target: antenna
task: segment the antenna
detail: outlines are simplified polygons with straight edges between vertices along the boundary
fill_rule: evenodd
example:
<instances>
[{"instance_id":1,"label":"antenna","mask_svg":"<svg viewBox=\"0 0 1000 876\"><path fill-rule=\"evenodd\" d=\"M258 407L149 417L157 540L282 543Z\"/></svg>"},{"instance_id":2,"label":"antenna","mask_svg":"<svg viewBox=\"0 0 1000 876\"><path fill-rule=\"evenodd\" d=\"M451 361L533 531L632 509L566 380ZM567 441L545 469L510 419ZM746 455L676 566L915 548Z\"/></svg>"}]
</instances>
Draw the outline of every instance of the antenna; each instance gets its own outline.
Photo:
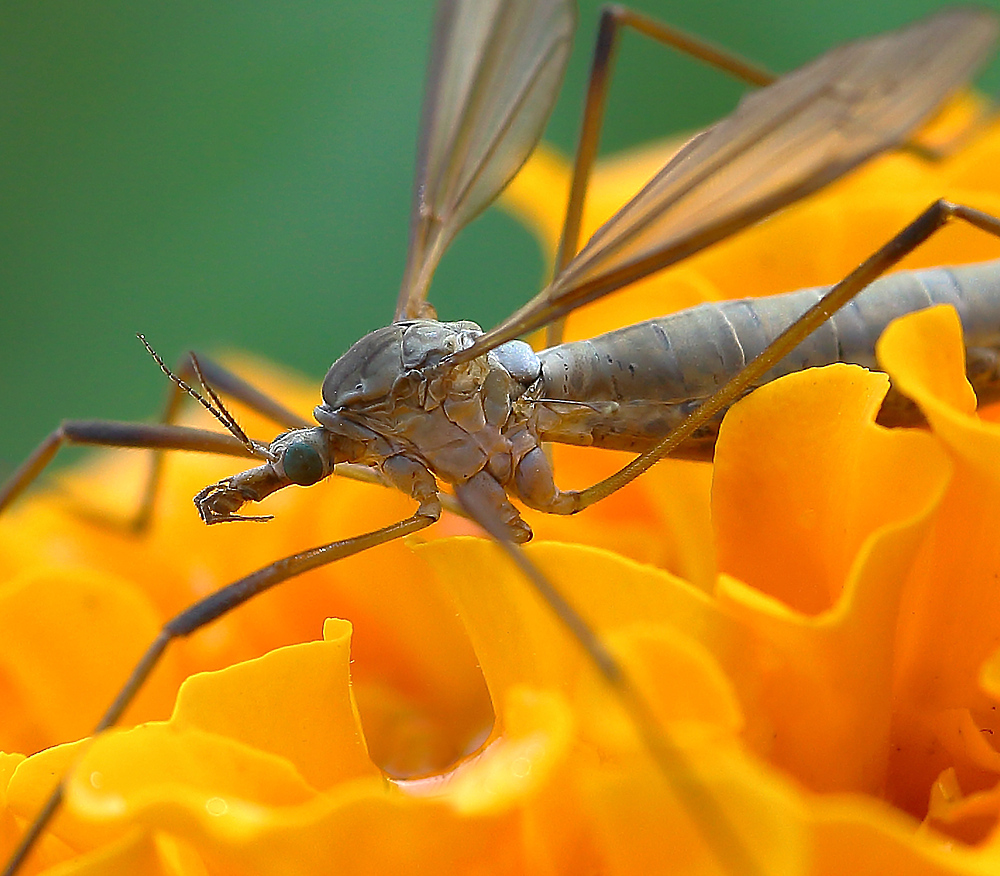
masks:
<instances>
[{"instance_id":1,"label":"antenna","mask_svg":"<svg viewBox=\"0 0 1000 876\"><path fill-rule=\"evenodd\" d=\"M229 411L219 396L207 382L194 352L189 353L193 369L202 387L211 400L207 399L189 384L173 372L148 342L143 333L137 333L137 337L165 375L180 389L198 402L210 413L238 440L252 453L257 456L262 456L273 462L275 458L268 448L250 439Z\"/></svg>"}]
</instances>

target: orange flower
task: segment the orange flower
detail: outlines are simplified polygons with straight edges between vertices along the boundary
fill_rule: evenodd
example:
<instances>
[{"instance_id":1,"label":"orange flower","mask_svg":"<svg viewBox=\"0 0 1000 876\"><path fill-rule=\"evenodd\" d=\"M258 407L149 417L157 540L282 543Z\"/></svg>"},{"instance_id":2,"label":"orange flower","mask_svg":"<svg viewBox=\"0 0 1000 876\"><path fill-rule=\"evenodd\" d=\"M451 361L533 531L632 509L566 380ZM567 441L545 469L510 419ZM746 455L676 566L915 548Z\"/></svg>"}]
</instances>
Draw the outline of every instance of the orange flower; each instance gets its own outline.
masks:
<instances>
[{"instance_id":1,"label":"orange flower","mask_svg":"<svg viewBox=\"0 0 1000 876\"><path fill-rule=\"evenodd\" d=\"M405 517L412 509L402 495L341 479L279 493L266 502L273 523L205 528L187 498L239 465L191 456L171 459L150 533L134 539L74 515L81 497L121 516L131 504L121 485L138 482L140 461L108 456L65 477L65 489L24 500L0 521L0 748L16 753L0 756L0 851L7 853L57 776L71 770L66 801L27 871L181 873L439 872L696 872L730 860L723 832L704 825L721 814L767 873L979 873L998 865L1000 644L999 429L977 416L965 380L955 314L941 308L902 320L885 333L879 352L897 387L918 401L931 431L886 431L872 421L888 384L884 375L845 365L796 374L767 386L734 407L722 428L715 465L665 461L628 489L572 519L528 515L537 537L527 553L600 635L649 702L658 727L676 748L681 778L692 776L711 801L694 813L641 744L631 718L542 602L486 541L450 536L468 525L448 518L408 545L389 545L290 581L172 648L119 729L87 745L69 742L86 734L160 624L193 600L283 555ZM940 195L1000 213L1000 128L948 161L932 166L904 153L886 159L725 244L574 316L569 331L579 337L707 299L777 292L834 281ZM545 152L528 165L506 197L551 243L567 172ZM597 174L587 216L591 227L638 186L664 155L651 152L606 164ZM981 233L955 227L908 259L909 266L996 257L1000 246ZM556 466L563 486L583 486L618 466L623 456L559 447ZM261 366L242 363L271 392L306 414L314 400L298 383ZM236 409L248 431L264 436L266 425Z\"/></svg>"}]
</instances>

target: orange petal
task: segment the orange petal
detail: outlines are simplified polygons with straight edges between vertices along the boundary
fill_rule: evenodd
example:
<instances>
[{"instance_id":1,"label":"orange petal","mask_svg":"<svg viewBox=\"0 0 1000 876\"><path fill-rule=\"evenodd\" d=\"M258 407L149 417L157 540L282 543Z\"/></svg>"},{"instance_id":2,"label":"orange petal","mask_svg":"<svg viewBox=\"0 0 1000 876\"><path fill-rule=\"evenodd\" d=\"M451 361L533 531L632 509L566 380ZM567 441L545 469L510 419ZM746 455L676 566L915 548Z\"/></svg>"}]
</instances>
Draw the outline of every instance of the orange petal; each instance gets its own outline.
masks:
<instances>
[{"instance_id":1,"label":"orange petal","mask_svg":"<svg viewBox=\"0 0 1000 876\"><path fill-rule=\"evenodd\" d=\"M845 873L879 873L888 876L962 876L994 872L999 862L996 854L986 850L973 850L935 836L915 833L914 824L889 806L866 798L833 796L814 800L814 873L830 876Z\"/></svg>"},{"instance_id":2,"label":"orange petal","mask_svg":"<svg viewBox=\"0 0 1000 876\"><path fill-rule=\"evenodd\" d=\"M158 617L151 603L126 582L109 575L86 571L36 568L7 582L0 590L0 675L8 717L4 720L2 745L5 749L31 751L57 741L76 738L88 734L159 629ZM169 657L153 676L135 704L127 711L126 721L167 714L179 673Z\"/></svg>"},{"instance_id":3,"label":"orange petal","mask_svg":"<svg viewBox=\"0 0 1000 876\"><path fill-rule=\"evenodd\" d=\"M170 723L177 728L193 727L245 743L255 749L286 757L314 788L321 789L352 778L381 776L369 757L350 685L350 622L331 619L324 628L324 641L288 646L251 661L238 664L220 671L192 676L182 685Z\"/></svg>"},{"instance_id":4,"label":"orange petal","mask_svg":"<svg viewBox=\"0 0 1000 876\"><path fill-rule=\"evenodd\" d=\"M874 416L887 388L886 378L855 366L838 365L794 374L765 386L734 406L724 421L717 446L713 500L720 569L797 610L815 614L836 604L861 545L878 527L908 519L940 490L949 473L946 459L927 436L887 431L874 425Z\"/></svg>"},{"instance_id":5,"label":"orange petal","mask_svg":"<svg viewBox=\"0 0 1000 876\"><path fill-rule=\"evenodd\" d=\"M582 649L517 570L497 554L497 548L479 539L456 539L424 545L420 549L443 582L453 589L494 702L501 702L507 691L524 682L538 687L563 689L589 662ZM548 543L529 547L527 555L588 624L598 632L640 622L663 622L687 636L706 636L713 642L737 635L725 618L721 618L705 595L692 586L668 574L592 548Z\"/></svg>"},{"instance_id":6,"label":"orange petal","mask_svg":"<svg viewBox=\"0 0 1000 876\"><path fill-rule=\"evenodd\" d=\"M1000 596L994 583L1000 578L1000 548L994 535L1000 526L1000 487L996 457L1000 444L1000 431L971 413L971 399L964 375L964 359L957 319L949 308L937 308L910 316L889 326L879 347L879 355L901 391L915 399L955 461L955 474L937 518L925 554L908 588L908 609L901 618L897 663L899 675L895 695L900 711L893 737L896 760L890 798L918 813L925 803L927 790L943 770L953 767L963 788L984 789L996 782L996 772L968 745L956 745L953 715L966 714L972 725L988 734L1000 731L996 716L996 698L979 687L980 668L996 649L996 618L1000 612Z\"/></svg>"},{"instance_id":7,"label":"orange petal","mask_svg":"<svg viewBox=\"0 0 1000 876\"><path fill-rule=\"evenodd\" d=\"M750 627L766 672L759 696L774 729L768 756L815 789L853 789L879 794L886 781L896 627L903 590L934 512L952 474L946 458L930 436L882 430L871 421L885 388L885 378L852 366L834 366L795 374L760 389L734 407L724 422L718 445L714 497L721 567L741 580L722 579L719 599Z\"/></svg>"},{"instance_id":8,"label":"orange petal","mask_svg":"<svg viewBox=\"0 0 1000 876\"><path fill-rule=\"evenodd\" d=\"M965 356L960 323L956 311L950 307L935 307L896 321L887 328L876 348L879 360L889 372L900 391L918 403L937 434L970 465L993 477L1000 478L1000 427L983 423L975 416L976 398L965 376Z\"/></svg>"}]
</instances>

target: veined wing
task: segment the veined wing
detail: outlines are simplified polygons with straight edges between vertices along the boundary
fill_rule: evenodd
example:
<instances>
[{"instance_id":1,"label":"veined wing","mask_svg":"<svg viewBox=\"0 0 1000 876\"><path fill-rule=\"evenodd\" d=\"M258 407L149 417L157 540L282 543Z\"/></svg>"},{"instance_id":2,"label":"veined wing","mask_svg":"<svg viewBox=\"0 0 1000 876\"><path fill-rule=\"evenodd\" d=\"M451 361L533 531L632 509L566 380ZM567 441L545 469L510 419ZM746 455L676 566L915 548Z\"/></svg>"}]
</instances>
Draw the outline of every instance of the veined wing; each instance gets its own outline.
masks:
<instances>
[{"instance_id":1,"label":"veined wing","mask_svg":"<svg viewBox=\"0 0 1000 876\"><path fill-rule=\"evenodd\" d=\"M690 141L645 187L600 229L557 277L525 306L452 359L464 361L561 316L579 306L681 260L823 186L882 150L898 145L975 71L997 38L997 19L989 12L972 8L950 9L901 30L838 47L744 99L734 113Z\"/></svg>"},{"instance_id":2,"label":"veined wing","mask_svg":"<svg viewBox=\"0 0 1000 876\"><path fill-rule=\"evenodd\" d=\"M417 158L407 262L395 313L396 321L425 314L427 289L441 255L456 233L493 201L525 161L539 139L559 91L569 54L576 17L574 0L444 0L439 5L435 22Z\"/></svg>"}]
</instances>

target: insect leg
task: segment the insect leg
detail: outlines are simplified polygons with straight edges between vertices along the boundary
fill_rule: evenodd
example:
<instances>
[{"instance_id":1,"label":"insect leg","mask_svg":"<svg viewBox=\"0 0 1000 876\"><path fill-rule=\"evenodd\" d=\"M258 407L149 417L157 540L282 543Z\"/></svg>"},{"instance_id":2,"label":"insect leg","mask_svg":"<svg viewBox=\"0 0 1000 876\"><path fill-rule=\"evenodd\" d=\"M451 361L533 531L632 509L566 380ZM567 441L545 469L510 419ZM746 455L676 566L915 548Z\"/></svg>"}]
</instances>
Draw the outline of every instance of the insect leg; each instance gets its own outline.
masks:
<instances>
[{"instance_id":1,"label":"insect leg","mask_svg":"<svg viewBox=\"0 0 1000 876\"><path fill-rule=\"evenodd\" d=\"M94 730L95 735L114 725L135 696L171 641L191 634L246 602L253 597L295 576L421 530L438 519L440 508L434 497L426 497L412 516L404 520L368 533L324 545L283 558L221 589L192 605L165 623L157 637L139 661L114 700ZM65 777L56 787L30 826L5 867L2 876L14 876L60 805L65 791Z\"/></svg>"},{"instance_id":2,"label":"insect leg","mask_svg":"<svg viewBox=\"0 0 1000 876\"><path fill-rule=\"evenodd\" d=\"M97 517L132 532L141 532L148 526L162 469L163 450L193 451L254 458L239 441L229 435L174 425L186 393L172 381L160 425L94 420L66 420L50 434L0 488L0 514L43 472L62 446L71 445L153 449L154 453L139 506L131 519L108 521L106 516L96 511L82 511L87 517ZM209 359L198 359L202 377L220 391L274 422L289 428L302 427L308 423L234 373ZM184 357L176 372L182 379L193 380L197 374L192 358Z\"/></svg>"},{"instance_id":3,"label":"insect leg","mask_svg":"<svg viewBox=\"0 0 1000 876\"><path fill-rule=\"evenodd\" d=\"M246 446L231 435L177 425L129 423L97 420L73 420L64 422L45 439L0 489L0 514L35 480L64 445L100 446L124 448L149 448L157 450L183 450L252 458L256 456Z\"/></svg>"},{"instance_id":4,"label":"insect leg","mask_svg":"<svg viewBox=\"0 0 1000 876\"><path fill-rule=\"evenodd\" d=\"M623 27L630 27L642 34L691 56L754 86L768 85L776 79L775 75L730 52L692 35L622 6L612 4L602 10L588 81L565 218L555 263L555 274L559 275L578 250L583 208L590 174L596 157L616 51ZM546 340L548 347L561 343L564 321L560 319L548 325Z\"/></svg>"},{"instance_id":5,"label":"insect leg","mask_svg":"<svg viewBox=\"0 0 1000 876\"><path fill-rule=\"evenodd\" d=\"M616 696L641 737L643 744L671 789L679 798L709 848L727 873L755 876L762 871L731 820L696 773L666 730L661 727L650 704L624 668L580 614L512 539L511 529L503 517L503 510L487 490L467 489L455 493L470 518L480 525L504 551L582 649ZM545 461L539 449L536 453Z\"/></svg>"},{"instance_id":6,"label":"insect leg","mask_svg":"<svg viewBox=\"0 0 1000 876\"><path fill-rule=\"evenodd\" d=\"M582 491L563 494L572 497L572 510L560 513L575 513L609 495L633 480L677 447L700 427L755 385L766 372L792 351L795 347L863 289L952 220L959 219L1000 238L1000 219L965 205L939 200L932 204L917 218L831 289L828 293L779 335L762 353L706 400L652 449L642 454L615 474Z\"/></svg>"}]
</instances>

